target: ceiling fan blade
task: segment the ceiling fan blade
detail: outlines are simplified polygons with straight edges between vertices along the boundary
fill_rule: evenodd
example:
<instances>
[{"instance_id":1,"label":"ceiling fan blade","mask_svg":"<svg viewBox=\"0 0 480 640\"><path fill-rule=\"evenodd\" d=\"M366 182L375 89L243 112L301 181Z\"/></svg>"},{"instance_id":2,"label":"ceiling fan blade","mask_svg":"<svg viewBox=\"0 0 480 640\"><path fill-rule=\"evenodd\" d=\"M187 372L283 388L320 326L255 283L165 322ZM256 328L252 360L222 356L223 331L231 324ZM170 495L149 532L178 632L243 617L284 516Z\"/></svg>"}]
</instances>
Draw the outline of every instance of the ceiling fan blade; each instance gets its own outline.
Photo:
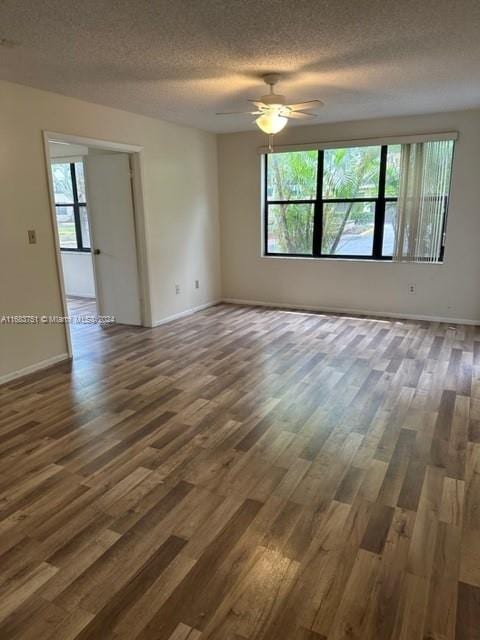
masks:
<instances>
[{"instance_id":1,"label":"ceiling fan blade","mask_svg":"<svg viewBox=\"0 0 480 640\"><path fill-rule=\"evenodd\" d=\"M218 112L214 115L257 115L261 113L262 112L256 111L257 112L245 111L233 111L231 112Z\"/></svg>"},{"instance_id":2,"label":"ceiling fan blade","mask_svg":"<svg viewBox=\"0 0 480 640\"><path fill-rule=\"evenodd\" d=\"M257 100L249 99L248 98L248 102L250 102L259 108L260 108L267 106L262 102Z\"/></svg>"},{"instance_id":3,"label":"ceiling fan blade","mask_svg":"<svg viewBox=\"0 0 480 640\"><path fill-rule=\"evenodd\" d=\"M303 109L310 109L318 107L324 106L323 102L319 100L312 100L304 102L300 103L286 105L290 108L295 111Z\"/></svg>"},{"instance_id":4,"label":"ceiling fan blade","mask_svg":"<svg viewBox=\"0 0 480 640\"><path fill-rule=\"evenodd\" d=\"M312 117L314 118L317 117L317 114L300 111L292 111L285 117L289 118L298 119L302 119Z\"/></svg>"}]
</instances>

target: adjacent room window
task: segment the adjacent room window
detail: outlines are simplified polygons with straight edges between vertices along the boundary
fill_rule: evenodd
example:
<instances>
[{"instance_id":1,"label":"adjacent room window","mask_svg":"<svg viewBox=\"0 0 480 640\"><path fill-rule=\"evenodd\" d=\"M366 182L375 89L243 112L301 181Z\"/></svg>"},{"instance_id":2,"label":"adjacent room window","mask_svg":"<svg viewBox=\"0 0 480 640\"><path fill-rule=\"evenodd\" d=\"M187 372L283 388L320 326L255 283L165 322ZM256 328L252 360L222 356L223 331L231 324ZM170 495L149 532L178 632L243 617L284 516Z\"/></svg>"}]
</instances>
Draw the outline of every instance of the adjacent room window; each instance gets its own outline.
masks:
<instances>
[{"instance_id":1,"label":"adjacent room window","mask_svg":"<svg viewBox=\"0 0 480 640\"><path fill-rule=\"evenodd\" d=\"M57 223L61 250L70 251L91 251L86 202L83 163L79 162L56 162L52 164L52 171Z\"/></svg>"},{"instance_id":2,"label":"adjacent room window","mask_svg":"<svg viewBox=\"0 0 480 640\"><path fill-rule=\"evenodd\" d=\"M379 145L273 153L265 156L265 255L272 255L438 262L442 261L453 149L453 139L405 144Z\"/></svg>"}]
</instances>

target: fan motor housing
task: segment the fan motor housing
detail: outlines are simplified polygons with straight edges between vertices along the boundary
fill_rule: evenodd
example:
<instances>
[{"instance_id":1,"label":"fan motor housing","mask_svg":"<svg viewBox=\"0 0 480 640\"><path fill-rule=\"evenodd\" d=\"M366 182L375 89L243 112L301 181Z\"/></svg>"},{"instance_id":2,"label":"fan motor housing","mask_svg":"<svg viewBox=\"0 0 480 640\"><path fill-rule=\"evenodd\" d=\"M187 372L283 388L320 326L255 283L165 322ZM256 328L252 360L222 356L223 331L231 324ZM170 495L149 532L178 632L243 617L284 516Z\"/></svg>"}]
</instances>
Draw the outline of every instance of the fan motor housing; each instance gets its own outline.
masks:
<instances>
[{"instance_id":1,"label":"fan motor housing","mask_svg":"<svg viewBox=\"0 0 480 640\"><path fill-rule=\"evenodd\" d=\"M261 102L267 105L271 105L276 104L281 105L285 105L286 101L286 100L285 96L277 94L272 93L262 96L260 99Z\"/></svg>"}]
</instances>

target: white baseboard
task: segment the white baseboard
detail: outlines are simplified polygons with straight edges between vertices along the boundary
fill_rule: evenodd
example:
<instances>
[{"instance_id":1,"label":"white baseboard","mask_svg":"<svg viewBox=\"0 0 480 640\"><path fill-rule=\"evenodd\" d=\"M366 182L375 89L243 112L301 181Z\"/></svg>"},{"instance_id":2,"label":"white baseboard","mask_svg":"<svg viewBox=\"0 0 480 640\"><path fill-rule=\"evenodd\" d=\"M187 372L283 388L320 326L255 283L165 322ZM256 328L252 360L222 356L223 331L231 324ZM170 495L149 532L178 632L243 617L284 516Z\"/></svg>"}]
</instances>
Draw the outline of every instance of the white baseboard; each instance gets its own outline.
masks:
<instances>
[{"instance_id":1,"label":"white baseboard","mask_svg":"<svg viewBox=\"0 0 480 640\"><path fill-rule=\"evenodd\" d=\"M0 385L13 380L52 366L70 359L69 353L64 353L36 363L15 371L0 376Z\"/></svg>"},{"instance_id":2,"label":"white baseboard","mask_svg":"<svg viewBox=\"0 0 480 640\"><path fill-rule=\"evenodd\" d=\"M301 310L311 311L335 314L347 314L357 316L357 315L375 317L382 317L395 319L414 320L434 322L439 322L451 324L460 324L477 326L480 325L480 320L464 319L426 315L395 313L397 312L381 312L364 309L345 308L321 306L303 305L284 303L269 302L256 300L249 300L233 298L223 298L222 302L234 304L275 308Z\"/></svg>"},{"instance_id":3,"label":"white baseboard","mask_svg":"<svg viewBox=\"0 0 480 640\"><path fill-rule=\"evenodd\" d=\"M193 314L197 312L216 305L220 303L223 300L218 299L183 311L161 319L154 322L152 326L156 327L170 322Z\"/></svg>"}]
</instances>

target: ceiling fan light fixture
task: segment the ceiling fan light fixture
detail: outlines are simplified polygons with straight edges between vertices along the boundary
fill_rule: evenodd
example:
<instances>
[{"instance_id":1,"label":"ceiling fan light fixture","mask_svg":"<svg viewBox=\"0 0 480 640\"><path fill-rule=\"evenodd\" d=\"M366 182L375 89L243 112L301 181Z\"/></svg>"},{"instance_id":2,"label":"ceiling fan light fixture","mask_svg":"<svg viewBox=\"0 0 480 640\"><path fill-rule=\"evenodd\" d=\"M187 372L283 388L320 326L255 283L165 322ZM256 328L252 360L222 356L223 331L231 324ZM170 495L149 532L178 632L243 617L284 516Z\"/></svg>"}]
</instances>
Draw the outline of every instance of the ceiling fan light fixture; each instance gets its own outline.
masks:
<instances>
[{"instance_id":1,"label":"ceiling fan light fixture","mask_svg":"<svg viewBox=\"0 0 480 640\"><path fill-rule=\"evenodd\" d=\"M278 133L285 127L288 121L287 117L283 116L276 110L271 110L265 112L255 120L258 127L266 134L271 135Z\"/></svg>"},{"instance_id":2,"label":"ceiling fan light fixture","mask_svg":"<svg viewBox=\"0 0 480 640\"><path fill-rule=\"evenodd\" d=\"M260 130L269 136L269 151L273 151L273 136L283 130L287 124L289 119L305 119L311 117L315 117L316 114L308 112L315 107L323 106L322 102L318 100L311 100L291 104L287 104L285 96L274 93L274 87L280 79L280 75L275 73L273 74L267 74L263 76L264 81L269 87L271 91L267 94L262 96L258 99L248 99L253 106L253 110L242 112L225 112L217 113L217 115L234 115L239 113L258 116L254 122Z\"/></svg>"}]
</instances>

